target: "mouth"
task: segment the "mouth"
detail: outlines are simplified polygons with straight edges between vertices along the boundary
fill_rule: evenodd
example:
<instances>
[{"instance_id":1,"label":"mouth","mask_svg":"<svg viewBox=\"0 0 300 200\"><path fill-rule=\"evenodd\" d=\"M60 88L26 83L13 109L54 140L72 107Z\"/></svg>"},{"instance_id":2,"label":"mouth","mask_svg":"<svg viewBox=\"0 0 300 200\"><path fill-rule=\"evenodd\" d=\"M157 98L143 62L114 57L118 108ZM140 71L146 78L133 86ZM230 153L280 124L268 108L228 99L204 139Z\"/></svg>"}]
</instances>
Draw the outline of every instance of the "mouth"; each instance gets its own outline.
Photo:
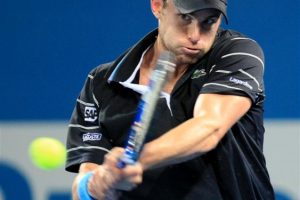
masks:
<instances>
[{"instance_id":1,"label":"mouth","mask_svg":"<svg viewBox=\"0 0 300 200\"><path fill-rule=\"evenodd\" d=\"M200 54L201 51L198 49L186 47L183 47L182 50L184 54L190 55L194 56Z\"/></svg>"}]
</instances>

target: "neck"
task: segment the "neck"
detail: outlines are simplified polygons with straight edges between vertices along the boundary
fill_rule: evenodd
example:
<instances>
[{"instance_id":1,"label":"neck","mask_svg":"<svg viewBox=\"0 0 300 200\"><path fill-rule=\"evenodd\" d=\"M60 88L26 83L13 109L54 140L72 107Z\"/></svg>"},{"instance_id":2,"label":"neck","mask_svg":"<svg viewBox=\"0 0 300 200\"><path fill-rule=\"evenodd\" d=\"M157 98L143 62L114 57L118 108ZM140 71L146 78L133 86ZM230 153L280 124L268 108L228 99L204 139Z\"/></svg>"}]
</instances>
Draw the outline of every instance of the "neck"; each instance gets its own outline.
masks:
<instances>
[{"instance_id":1,"label":"neck","mask_svg":"<svg viewBox=\"0 0 300 200\"><path fill-rule=\"evenodd\" d=\"M161 52L162 52L161 48L157 47L159 46L157 42L151 47L148 50L144 56L140 70L140 77L139 84L146 85L148 84L152 71L156 68L156 64ZM164 90L165 92L170 93L172 92L173 88L182 75L185 73L189 66L185 65L179 65L175 67L175 72L170 76L168 81Z\"/></svg>"}]
</instances>

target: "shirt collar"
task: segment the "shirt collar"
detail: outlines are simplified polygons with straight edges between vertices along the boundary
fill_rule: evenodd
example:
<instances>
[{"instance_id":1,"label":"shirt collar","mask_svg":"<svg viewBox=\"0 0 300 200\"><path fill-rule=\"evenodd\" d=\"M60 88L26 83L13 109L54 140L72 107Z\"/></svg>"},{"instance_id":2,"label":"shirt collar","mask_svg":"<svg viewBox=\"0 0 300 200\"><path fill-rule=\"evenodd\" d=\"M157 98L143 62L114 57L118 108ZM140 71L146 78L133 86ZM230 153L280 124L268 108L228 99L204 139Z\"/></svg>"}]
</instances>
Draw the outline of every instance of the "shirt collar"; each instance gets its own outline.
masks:
<instances>
[{"instance_id":1,"label":"shirt collar","mask_svg":"<svg viewBox=\"0 0 300 200\"><path fill-rule=\"evenodd\" d=\"M158 31L159 30L155 29L148 34L134 45L123 57L120 61L115 64L116 66L113 71L108 80L108 82L124 82L129 79L134 72L135 72L136 68L140 61L140 59L147 48L153 44L155 42Z\"/></svg>"}]
</instances>

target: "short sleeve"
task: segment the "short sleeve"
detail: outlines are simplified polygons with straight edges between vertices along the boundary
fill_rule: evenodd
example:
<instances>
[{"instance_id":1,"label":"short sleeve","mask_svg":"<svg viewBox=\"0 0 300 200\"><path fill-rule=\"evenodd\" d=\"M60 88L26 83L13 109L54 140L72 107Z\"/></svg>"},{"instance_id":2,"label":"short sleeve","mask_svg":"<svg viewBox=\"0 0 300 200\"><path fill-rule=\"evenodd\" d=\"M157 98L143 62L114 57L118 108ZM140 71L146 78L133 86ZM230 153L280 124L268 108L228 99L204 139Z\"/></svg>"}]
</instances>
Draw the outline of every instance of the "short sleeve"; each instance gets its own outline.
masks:
<instances>
[{"instance_id":1,"label":"short sleeve","mask_svg":"<svg viewBox=\"0 0 300 200\"><path fill-rule=\"evenodd\" d=\"M103 162L104 155L112 148L110 143L108 139L103 135L100 127L99 126L98 117L99 109L100 105L93 92L93 80L96 75L95 70L92 70L89 74L82 89L78 98L77 98L75 107L72 114L68 128L67 147L67 155L66 170L72 172L77 172L81 163L90 162L100 164Z\"/></svg>"},{"instance_id":2,"label":"short sleeve","mask_svg":"<svg viewBox=\"0 0 300 200\"><path fill-rule=\"evenodd\" d=\"M200 93L218 93L223 94L245 96L250 98L254 104L258 104L264 100L264 84L263 80L264 68L264 54L257 42L249 38L241 37L234 37L226 39L226 41L216 46L211 54L209 75L206 84L204 84Z\"/></svg>"}]
</instances>

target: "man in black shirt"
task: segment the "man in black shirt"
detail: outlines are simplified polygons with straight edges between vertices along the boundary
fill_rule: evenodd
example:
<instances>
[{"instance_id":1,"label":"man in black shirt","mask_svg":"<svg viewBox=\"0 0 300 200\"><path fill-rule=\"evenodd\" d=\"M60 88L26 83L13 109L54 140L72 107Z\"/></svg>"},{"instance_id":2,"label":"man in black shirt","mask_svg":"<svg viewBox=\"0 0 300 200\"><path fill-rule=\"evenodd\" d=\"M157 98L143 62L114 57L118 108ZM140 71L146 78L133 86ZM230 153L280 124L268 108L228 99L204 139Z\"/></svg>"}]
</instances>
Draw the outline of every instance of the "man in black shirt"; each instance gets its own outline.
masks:
<instances>
[{"instance_id":1,"label":"man in black shirt","mask_svg":"<svg viewBox=\"0 0 300 200\"><path fill-rule=\"evenodd\" d=\"M78 99L70 123L67 143L68 155L66 170L79 173L73 184L73 198L78 200L78 194L97 199L114 198L124 199L193 200L228 200L274 200L274 194L266 167L263 151L263 113L264 91L263 75L264 71L264 57L260 46L253 40L235 31L225 30L220 27L222 16L227 21L226 11L227 5L226 0L151 0L152 11L159 23L158 29L151 32L113 62L101 65L91 71ZM122 170L115 166L124 150L129 128L134 118L140 97L147 89L150 74L154 70L158 56L165 50L173 52L176 57L176 71L167 83L159 100L144 147L137 165L128 165Z\"/></svg>"}]
</instances>

